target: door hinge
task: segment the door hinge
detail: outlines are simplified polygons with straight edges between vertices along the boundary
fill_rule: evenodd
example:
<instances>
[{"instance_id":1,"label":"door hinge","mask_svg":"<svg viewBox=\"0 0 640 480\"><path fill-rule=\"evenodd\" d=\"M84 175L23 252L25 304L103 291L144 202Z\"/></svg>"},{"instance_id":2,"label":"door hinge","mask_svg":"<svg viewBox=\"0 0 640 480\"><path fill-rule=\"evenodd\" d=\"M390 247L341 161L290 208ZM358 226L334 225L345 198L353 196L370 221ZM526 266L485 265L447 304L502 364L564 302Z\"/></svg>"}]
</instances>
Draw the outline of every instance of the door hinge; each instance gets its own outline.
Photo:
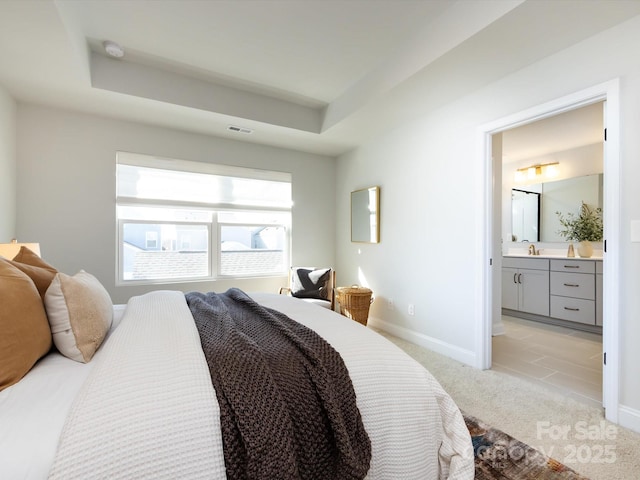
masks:
<instances>
[{"instance_id":1,"label":"door hinge","mask_svg":"<svg viewBox=\"0 0 640 480\"><path fill-rule=\"evenodd\" d=\"M605 128L604 131L604 141L607 141L607 128Z\"/></svg>"},{"instance_id":2,"label":"door hinge","mask_svg":"<svg viewBox=\"0 0 640 480\"><path fill-rule=\"evenodd\" d=\"M603 362L605 366L606 364L606 352L604 352L603 357Z\"/></svg>"},{"instance_id":3,"label":"door hinge","mask_svg":"<svg viewBox=\"0 0 640 480\"><path fill-rule=\"evenodd\" d=\"M604 253L607 253L607 241L606 239L604 240L603 249Z\"/></svg>"},{"instance_id":4,"label":"door hinge","mask_svg":"<svg viewBox=\"0 0 640 480\"><path fill-rule=\"evenodd\" d=\"M490 258L490 262L489 263L491 267L493 265L492 260L492 258Z\"/></svg>"}]
</instances>

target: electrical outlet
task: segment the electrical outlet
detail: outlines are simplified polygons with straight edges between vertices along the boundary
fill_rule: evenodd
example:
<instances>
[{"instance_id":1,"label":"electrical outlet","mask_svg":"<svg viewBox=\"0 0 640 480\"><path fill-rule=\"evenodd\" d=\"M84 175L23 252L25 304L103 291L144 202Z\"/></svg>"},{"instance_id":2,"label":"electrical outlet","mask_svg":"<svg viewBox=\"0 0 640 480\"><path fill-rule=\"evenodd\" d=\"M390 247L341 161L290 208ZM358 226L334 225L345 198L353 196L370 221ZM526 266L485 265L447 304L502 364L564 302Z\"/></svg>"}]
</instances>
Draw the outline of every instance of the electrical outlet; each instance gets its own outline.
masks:
<instances>
[{"instance_id":1,"label":"electrical outlet","mask_svg":"<svg viewBox=\"0 0 640 480\"><path fill-rule=\"evenodd\" d=\"M411 316L415 315L415 308L414 304L409 304L408 307L408 314Z\"/></svg>"}]
</instances>

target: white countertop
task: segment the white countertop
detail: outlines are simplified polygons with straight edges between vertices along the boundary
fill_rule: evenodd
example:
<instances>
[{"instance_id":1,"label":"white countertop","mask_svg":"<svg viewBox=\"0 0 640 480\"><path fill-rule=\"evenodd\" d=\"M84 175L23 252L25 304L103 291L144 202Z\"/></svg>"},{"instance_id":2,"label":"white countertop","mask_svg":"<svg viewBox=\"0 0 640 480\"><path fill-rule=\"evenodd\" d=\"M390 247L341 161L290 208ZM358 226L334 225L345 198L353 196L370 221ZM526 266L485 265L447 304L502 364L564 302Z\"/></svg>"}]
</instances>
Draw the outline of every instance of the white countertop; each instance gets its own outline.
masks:
<instances>
[{"instance_id":1,"label":"white countertop","mask_svg":"<svg viewBox=\"0 0 640 480\"><path fill-rule=\"evenodd\" d=\"M520 253L511 253L507 254L503 254L503 257L523 258L542 259L564 259L573 260L602 261L604 257L597 255L593 255L592 257L586 258L580 257L577 255L574 257L567 257L565 253L565 255L550 254L530 255L526 253L518 254Z\"/></svg>"},{"instance_id":2,"label":"white countertop","mask_svg":"<svg viewBox=\"0 0 640 480\"><path fill-rule=\"evenodd\" d=\"M536 244L536 251L540 250L540 255L530 255L528 248L520 247L509 247L507 253L503 253L503 257L516 257L520 258L525 257L536 258L559 259L584 260L600 261L603 260L603 253L601 249L594 249L592 257L586 258L579 257L576 247L575 249L575 257L567 257L568 247L559 248L555 245L547 247L543 246L538 249Z\"/></svg>"}]
</instances>

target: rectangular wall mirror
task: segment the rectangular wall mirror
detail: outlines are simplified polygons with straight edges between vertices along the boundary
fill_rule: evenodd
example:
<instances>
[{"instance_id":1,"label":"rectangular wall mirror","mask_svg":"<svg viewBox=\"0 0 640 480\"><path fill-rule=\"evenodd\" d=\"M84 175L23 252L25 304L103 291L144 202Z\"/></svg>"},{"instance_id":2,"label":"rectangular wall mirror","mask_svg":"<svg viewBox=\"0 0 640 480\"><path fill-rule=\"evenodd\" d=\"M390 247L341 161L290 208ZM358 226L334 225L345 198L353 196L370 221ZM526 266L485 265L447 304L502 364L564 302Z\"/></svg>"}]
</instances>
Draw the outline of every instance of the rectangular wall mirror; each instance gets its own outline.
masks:
<instances>
[{"instance_id":1,"label":"rectangular wall mirror","mask_svg":"<svg viewBox=\"0 0 640 480\"><path fill-rule=\"evenodd\" d=\"M512 189L512 241L525 242L536 242L540 240L540 193L516 189Z\"/></svg>"},{"instance_id":2,"label":"rectangular wall mirror","mask_svg":"<svg viewBox=\"0 0 640 480\"><path fill-rule=\"evenodd\" d=\"M376 186L351 192L351 241L362 243L379 243L380 239L379 217L380 188Z\"/></svg>"},{"instance_id":3,"label":"rectangular wall mirror","mask_svg":"<svg viewBox=\"0 0 640 480\"><path fill-rule=\"evenodd\" d=\"M558 232L561 228L556 212L578 214L582 202L594 207L603 208L603 174L594 174L556 181L530 185L516 189L512 189L512 241L517 242L567 242Z\"/></svg>"}]
</instances>

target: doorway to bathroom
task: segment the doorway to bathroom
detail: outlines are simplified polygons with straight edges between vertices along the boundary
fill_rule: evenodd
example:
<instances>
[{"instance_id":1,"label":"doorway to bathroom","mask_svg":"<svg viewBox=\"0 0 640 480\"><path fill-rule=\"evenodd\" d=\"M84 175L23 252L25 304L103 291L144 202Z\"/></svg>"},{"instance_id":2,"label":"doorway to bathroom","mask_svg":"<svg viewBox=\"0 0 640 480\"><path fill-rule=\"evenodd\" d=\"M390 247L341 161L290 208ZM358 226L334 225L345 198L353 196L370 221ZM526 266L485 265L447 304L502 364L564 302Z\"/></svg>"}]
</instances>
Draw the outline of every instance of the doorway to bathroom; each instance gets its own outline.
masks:
<instances>
[{"instance_id":1,"label":"doorway to bathroom","mask_svg":"<svg viewBox=\"0 0 640 480\"><path fill-rule=\"evenodd\" d=\"M556 331L552 340L544 336L551 330L558 329L559 325L551 326L540 322L527 323L529 319L502 318L502 292L503 214L503 146L502 136L511 130L574 111L581 108L600 104L600 111L604 110L603 123L609 134L604 146L603 174L603 206L608 215L604 216L605 249L602 273L604 288L602 299L603 311L602 352L591 350L590 361L606 358L606 364L602 369L602 404L605 408L605 416L616 423L618 412L618 356L614 347L618 340L618 287L615 283L618 267L619 224L617 219L620 206L615 187L619 181L619 148L617 135L619 106L618 101L618 81L611 81L513 115L480 127L481 141L480 145L485 159L484 169L486 218L484 245L488 261L483 267L484 277L483 323L477 338L480 352L479 364L483 368L500 368L505 361L498 347L495 360L492 351L494 337L506 335L511 327L512 337L527 338L539 337L548 348L554 341L559 348L567 343L561 332ZM561 253L556 242L545 242L540 238L535 244L537 249L548 249L548 253L566 257L566 243ZM589 332L572 329L571 336L591 342L590 347L580 346L575 348L588 350L598 348ZM547 354L548 359L536 358L531 360L536 367L560 363ZM511 353L522 353L522 346L512 342ZM526 330L530 327L546 329L544 334L539 331ZM552 372L541 370L551 379Z\"/></svg>"},{"instance_id":2,"label":"doorway to bathroom","mask_svg":"<svg viewBox=\"0 0 640 480\"><path fill-rule=\"evenodd\" d=\"M602 253L600 244L591 260L565 262L569 248L566 239L559 233L562 229L557 212L577 216L583 203L595 210L603 208L604 102L601 101L507 130L493 136L492 144L500 142L502 178L501 214L500 218L503 261L501 293L502 331L492 337L492 368L557 391L589 404L602 406L602 296L597 294L596 265L601 266ZM593 273L568 273L561 271L572 267ZM517 269L509 264L513 260L525 267L531 265L534 269ZM560 280L560 286L556 287L556 275ZM542 264L544 269L536 270Z\"/></svg>"}]
</instances>

